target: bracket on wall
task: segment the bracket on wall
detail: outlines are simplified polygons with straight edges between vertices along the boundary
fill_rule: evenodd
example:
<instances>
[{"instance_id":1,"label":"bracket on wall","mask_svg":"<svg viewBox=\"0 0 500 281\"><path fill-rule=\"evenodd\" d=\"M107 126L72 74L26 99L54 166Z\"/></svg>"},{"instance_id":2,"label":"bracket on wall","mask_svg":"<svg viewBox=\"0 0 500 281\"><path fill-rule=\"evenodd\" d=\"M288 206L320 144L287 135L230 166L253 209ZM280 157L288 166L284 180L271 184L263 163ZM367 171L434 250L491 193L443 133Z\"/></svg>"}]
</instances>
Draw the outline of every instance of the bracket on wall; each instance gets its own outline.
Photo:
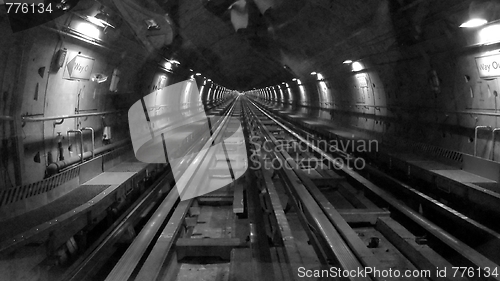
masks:
<instances>
[{"instance_id":1,"label":"bracket on wall","mask_svg":"<svg viewBox=\"0 0 500 281\"><path fill-rule=\"evenodd\" d=\"M54 120L53 125L54 129L57 125L61 125L64 121L66 119L62 118L61 121L55 121Z\"/></svg>"},{"instance_id":2,"label":"bracket on wall","mask_svg":"<svg viewBox=\"0 0 500 281\"><path fill-rule=\"evenodd\" d=\"M38 69L38 73L41 78L44 78L45 69L46 69L45 67L41 67Z\"/></svg>"}]
</instances>

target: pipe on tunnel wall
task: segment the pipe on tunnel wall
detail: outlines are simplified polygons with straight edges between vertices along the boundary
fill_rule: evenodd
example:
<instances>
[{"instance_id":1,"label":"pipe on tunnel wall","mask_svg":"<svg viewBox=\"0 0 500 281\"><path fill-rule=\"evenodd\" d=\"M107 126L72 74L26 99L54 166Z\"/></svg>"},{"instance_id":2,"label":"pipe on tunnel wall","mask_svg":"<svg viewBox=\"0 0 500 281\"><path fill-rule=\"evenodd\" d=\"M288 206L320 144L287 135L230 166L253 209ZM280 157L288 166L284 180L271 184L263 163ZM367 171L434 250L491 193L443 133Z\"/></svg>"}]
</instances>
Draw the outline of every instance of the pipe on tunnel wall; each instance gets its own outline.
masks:
<instances>
[{"instance_id":1,"label":"pipe on tunnel wall","mask_svg":"<svg viewBox=\"0 0 500 281\"><path fill-rule=\"evenodd\" d=\"M47 166L46 173L48 178L49 177L58 173L63 169L80 161L91 157L94 155L102 153L124 146L129 143L129 140L124 140L108 145L95 149L95 151L82 153L81 156L76 155L67 159L58 161L59 162L54 162Z\"/></svg>"}]
</instances>

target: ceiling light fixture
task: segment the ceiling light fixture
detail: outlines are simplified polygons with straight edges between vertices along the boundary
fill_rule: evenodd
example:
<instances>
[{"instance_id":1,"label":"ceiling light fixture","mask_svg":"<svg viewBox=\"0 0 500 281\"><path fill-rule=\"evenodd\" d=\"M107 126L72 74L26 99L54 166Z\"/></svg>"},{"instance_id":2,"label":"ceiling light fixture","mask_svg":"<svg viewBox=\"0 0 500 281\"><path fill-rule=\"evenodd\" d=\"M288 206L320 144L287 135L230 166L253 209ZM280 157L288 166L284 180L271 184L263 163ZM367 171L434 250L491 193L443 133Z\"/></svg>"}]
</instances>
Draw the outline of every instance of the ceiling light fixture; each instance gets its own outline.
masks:
<instances>
[{"instance_id":1,"label":"ceiling light fixture","mask_svg":"<svg viewBox=\"0 0 500 281\"><path fill-rule=\"evenodd\" d=\"M351 64L354 62L351 60L346 60L342 63L345 64Z\"/></svg>"},{"instance_id":2,"label":"ceiling light fixture","mask_svg":"<svg viewBox=\"0 0 500 281\"><path fill-rule=\"evenodd\" d=\"M101 27L105 27L105 26L102 20L100 20L95 17L91 16L87 16L85 19L91 23L97 26Z\"/></svg>"},{"instance_id":3,"label":"ceiling light fixture","mask_svg":"<svg viewBox=\"0 0 500 281\"><path fill-rule=\"evenodd\" d=\"M359 71L363 70L364 69L363 65L359 62L353 62L352 65L352 71L356 72Z\"/></svg>"},{"instance_id":4,"label":"ceiling light fixture","mask_svg":"<svg viewBox=\"0 0 500 281\"><path fill-rule=\"evenodd\" d=\"M71 7L72 6L68 3L67 2L66 4L67 0L61 0L59 4L58 2L56 5L56 8L61 10L66 11L70 9Z\"/></svg>"},{"instance_id":5,"label":"ceiling light fixture","mask_svg":"<svg viewBox=\"0 0 500 281\"><path fill-rule=\"evenodd\" d=\"M171 69L172 71L172 63L169 61L167 61L164 65L166 69L170 71Z\"/></svg>"},{"instance_id":6,"label":"ceiling light fixture","mask_svg":"<svg viewBox=\"0 0 500 281\"><path fill-rule=\"evenodd\" d=\"M99 28L92 24L84 21L79 21L75 26L75 30L80 33L88 37L95 39L100 39L100 32Z\"/></svg>"},{"instance_id":7,"label":"ceiling light fixture","mask_svg":"<svg viewBox=\"0 0 500 281\"><path fill-rule=\"evenodd\" d=\"M149 19L144 21L146 23L148 31L149 30L158 30L162 28L156 23L157 22L153 19Z\"/></svg>"},{"instance_id":8,"label":"ceiling light fixture","mask_svg":"<svg viewBox=\"0 0 500 281\"><path fill-rule=\"evenodd\" d=\"M316 72L311 72L311 75L316 75L318 73Z\"/></svg>"},{"instance_id":9,"label":"ceiling light fixture","mask_svg":"<svg viewBox=\"0 0 500 281\"><path fill-rule=\"evenodd\" d=\"M478 34L479 42L481 44L488 45L500 42L500 24L495 24L484 27L480 30Z\"/></svg>"},{"instance_id":10,"label":"ceiling light fixture","mask_svg":"<svg viewBox=\"0 0 500 281\"><path fill-rule=\"evenodd\" d=\"M111 19L110 15L102 11L100 11L100 12L96 14L94 18L98 21L102 23L103 25L108 27L115 28L116 24L114 24L111 20Z\"/></svg>"},{"instance_id":11,"label":"ceiling light fixture","mask_svg":"<svg viewBox=\"0 0 500 281\"><path fill-rule=\"evenodd\" d=\"M459 27L464 28L473 28L481 26L487 24L488 22L487 20L479 18L473 18L461 24Z\"/></svg>"},{"instance_id":12,"label":"ceiling light fixture","mask_svg":"<svg viewBox=\"0 0 500 281\"><path fill-rule=\"evenodd\" d=\"M115 29L116 25L112 20L112 19L110 15L104 11L105 7L101 6L98 10L96 14L93 16L89 15L85 15L77 13L75 14L87 21L99 27L104 28L110 27Z\"/></svg>"}]
</instances>

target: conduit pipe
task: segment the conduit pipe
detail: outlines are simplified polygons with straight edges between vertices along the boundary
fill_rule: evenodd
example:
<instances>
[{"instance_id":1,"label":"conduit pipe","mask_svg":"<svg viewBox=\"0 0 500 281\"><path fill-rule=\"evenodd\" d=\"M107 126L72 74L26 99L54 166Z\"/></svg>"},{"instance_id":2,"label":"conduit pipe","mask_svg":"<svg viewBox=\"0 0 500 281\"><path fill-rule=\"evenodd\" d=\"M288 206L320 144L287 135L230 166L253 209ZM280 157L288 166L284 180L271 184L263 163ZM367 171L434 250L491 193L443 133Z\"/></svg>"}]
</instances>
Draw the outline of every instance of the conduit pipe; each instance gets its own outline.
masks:
<instances>
[{"instance_id":1,"label":"conduit pipe","mask_svg":"<svg viewBox=\"0 0 500 281\"><path fill-rule=\"evenodd\" d=\"M85 117L102 116L106 115L117 114L123 112L123 110L117 110L113 111L107 111L99 112L87 113L79 114L67 115L63 115L47 117L34 117L22 116L22 121L25 122L38 122L56 120L65 119L80 118Z\"/></svg>"},{"instance_id":2,"label":"conduit pipe","mask_svg":"<svg viewBox=\"0 0 500 281\"><path fill-rule=\"evenodd\" d=\"M74 156L60 161L51 163L47 168L47 176L51 176L58 173L63 169L80 161L82 159L78 156ZM95 155L100 154L124 146L129 143L129 140L124 140L111 144L95 149ZM83 159L86 159L92 156L91 152L87 152L82 154Z\"/></svg>"}]
</instances>

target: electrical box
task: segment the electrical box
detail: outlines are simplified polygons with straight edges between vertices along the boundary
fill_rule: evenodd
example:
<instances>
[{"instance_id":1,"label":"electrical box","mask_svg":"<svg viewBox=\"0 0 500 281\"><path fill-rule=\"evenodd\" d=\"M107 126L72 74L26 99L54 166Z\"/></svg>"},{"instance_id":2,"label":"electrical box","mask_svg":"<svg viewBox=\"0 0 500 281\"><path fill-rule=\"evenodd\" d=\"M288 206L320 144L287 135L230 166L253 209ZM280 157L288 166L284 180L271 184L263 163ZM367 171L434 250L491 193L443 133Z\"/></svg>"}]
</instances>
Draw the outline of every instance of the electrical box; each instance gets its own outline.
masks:
<instances>
[{"instance_id":1,"label":"electrical box","mask_svg":"<svg viewBox=\"0 0 500 281\"><path fill-rule=\"evenodd\" d=\"M63 49L58 50L54 58L53 65L53 71L57 72L64 64L66 57L67 53L67 49L63 48Z\"/></svg>"},{"instance_id":2,"label":"electrical box","mask_svg":"<svg viewBox=\"0 0 500 281\"><path fill-rule=\"evenodd\" d=\"M117 92L118 90L118 85L120 78L121 71L119 69L115 68L112 75L110 86L109 90L112 92Z\"/></svg>"}]
</instances>

